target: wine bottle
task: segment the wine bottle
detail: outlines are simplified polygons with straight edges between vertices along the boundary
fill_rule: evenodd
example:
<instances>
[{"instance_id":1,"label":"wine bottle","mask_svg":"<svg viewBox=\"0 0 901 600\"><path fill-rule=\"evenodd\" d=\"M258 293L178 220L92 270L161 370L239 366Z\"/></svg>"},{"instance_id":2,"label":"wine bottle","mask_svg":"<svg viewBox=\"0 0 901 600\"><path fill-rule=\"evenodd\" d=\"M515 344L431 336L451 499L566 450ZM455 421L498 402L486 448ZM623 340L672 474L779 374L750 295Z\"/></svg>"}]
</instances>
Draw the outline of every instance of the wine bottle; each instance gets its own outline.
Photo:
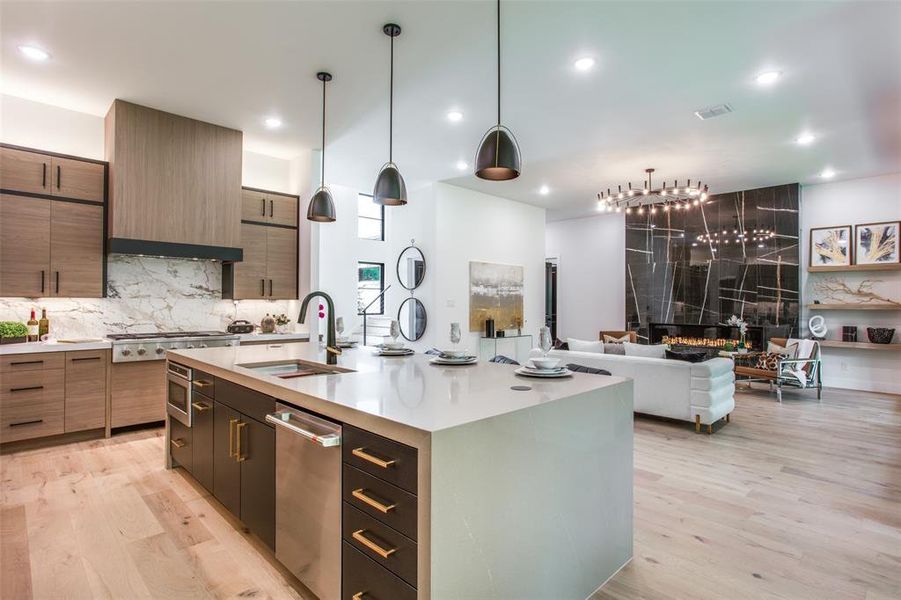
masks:
<instances>
[{"instance_id":1,"label":"wine bottle","mask_svg":"<svg viewBox=\"0 0 901 600\"><path fill-rule=\"evenodd\" d=\"M43 306L42 311L41 319L39 321L39 339L44 340L49 333L49 326L50 322L47 316L47 309Z\"/></svg>"},{"instance_id":2,"label":"wine bottle","mask_svg":"<svg viewBox=\"0 0 901 600\"><path fill-rule=\"evenodd\" d=\"M30 318L26 325L27 325L27 342L34 342L39 341L39 323L36 317L36 312L34 308L31 308Z\"/></svg>"}]
</instances>

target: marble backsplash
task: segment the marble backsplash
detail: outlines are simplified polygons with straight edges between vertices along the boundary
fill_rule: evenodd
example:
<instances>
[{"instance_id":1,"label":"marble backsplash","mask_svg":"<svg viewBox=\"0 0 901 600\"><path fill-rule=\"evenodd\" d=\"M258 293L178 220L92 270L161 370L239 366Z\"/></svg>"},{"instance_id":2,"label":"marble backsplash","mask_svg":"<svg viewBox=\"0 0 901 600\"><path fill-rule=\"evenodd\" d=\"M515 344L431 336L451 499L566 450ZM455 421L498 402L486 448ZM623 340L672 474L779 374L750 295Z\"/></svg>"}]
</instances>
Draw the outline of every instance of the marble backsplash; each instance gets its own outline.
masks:
<instances>
[{"instance_id":1,"label":"marble backsplash","mask_svg":"<svg viewBox=\"0 0 901 600\"><path fill-rule=\"evenodd\" d=\"M102 337L110 333L131 333L182 330L224 330L233 319L245 319L258 325L265 314L287 314L291 320L288 331L308 331L305 327L295 324L301 303L296 300L284 301L250 300L233 301L221 299L221 264L213 261L111 255L108 260L108 298L0 298L0 320L27 321L31 308L46 308L51 322L51 335L56 338L77 338Z\"/></svg>"}]
</instances>

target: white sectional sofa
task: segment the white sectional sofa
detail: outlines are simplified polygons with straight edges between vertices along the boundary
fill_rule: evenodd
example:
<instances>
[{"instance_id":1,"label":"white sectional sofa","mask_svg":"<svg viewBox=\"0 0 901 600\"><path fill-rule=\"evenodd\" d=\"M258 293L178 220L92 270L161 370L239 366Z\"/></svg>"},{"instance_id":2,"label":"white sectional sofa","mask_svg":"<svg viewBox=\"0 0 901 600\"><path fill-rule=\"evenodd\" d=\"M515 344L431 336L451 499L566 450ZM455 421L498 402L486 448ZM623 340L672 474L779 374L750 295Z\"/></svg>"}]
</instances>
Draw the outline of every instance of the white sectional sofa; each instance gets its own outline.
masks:
<instances>
[{"instance_id":1,"label":"white sectional sofa","mask_svg":"<svg viewBox=\"0 0 901 600\"><path fill-rule=\"evenodd\" d=\"M733 363L730 359L717 357L697 364L676 360L561 350L551 350L548 355L560 359L567 364L572 363L606 370L615 375L634 379L634 412L694 422L698 431L702 425L707 425L708 433L712 432L712 423L727 417L734 409L734 380ZM540 351L533 350L533 355L540 355Z\"/></svg>"}]
</instances>

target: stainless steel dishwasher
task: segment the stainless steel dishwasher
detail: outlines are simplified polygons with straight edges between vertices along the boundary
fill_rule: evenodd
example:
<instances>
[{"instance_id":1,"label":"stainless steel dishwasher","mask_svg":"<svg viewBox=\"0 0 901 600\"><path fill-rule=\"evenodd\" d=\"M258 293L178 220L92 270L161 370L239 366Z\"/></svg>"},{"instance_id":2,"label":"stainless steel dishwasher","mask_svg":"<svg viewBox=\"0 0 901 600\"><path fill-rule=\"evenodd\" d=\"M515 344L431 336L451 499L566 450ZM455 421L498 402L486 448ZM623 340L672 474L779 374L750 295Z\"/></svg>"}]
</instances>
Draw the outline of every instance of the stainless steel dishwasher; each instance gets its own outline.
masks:
<instances>
[{"instance_id":1,"label":"stainless steel dishwasher","mask_svg":"<svg viewBox=\"0 0 901 600\"><path fill-rule=\"evenodd\" d=\"M275 413L266 416L266 420L276 426L276 496L275 549L277 559L322 600L339 599L341 585L341 425L279 403Z\"/></svg>"}]
</instances>

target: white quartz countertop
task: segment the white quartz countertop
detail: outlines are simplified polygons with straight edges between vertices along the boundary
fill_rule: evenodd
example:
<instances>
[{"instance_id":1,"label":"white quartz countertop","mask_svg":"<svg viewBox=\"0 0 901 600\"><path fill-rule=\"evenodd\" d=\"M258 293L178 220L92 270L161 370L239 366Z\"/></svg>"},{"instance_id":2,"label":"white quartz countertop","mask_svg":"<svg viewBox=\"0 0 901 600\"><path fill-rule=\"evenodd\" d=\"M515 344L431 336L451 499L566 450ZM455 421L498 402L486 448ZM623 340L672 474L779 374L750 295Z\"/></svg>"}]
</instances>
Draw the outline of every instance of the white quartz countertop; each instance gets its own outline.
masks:
<instances>
[{"instance_id":1,"label":"white quartz countertop","mask_svg":"<svg viewBox=\"0 0 901 600\"><path fill-rule=\"evenodd\" d=\"M76 343L48 342L40 342L9 344L0 345L0 355L9 355L50 352L57 352L104 349L108 349L112 346L108 340L99 340Z\"/></svg>"},{"instance_id":2,"label":"white quartz countertop","mask_svg":"<svg viewBox=\"0 0 901 600\"><path fill-rule=\"evenodd\" d=\"M439 366L428 363L432 356L419 354L403 357L375 357L372 348L364 347L345 350L336 366L353 372L282 379L257 372L240 365L288 360L297 360L325 364L326 356L317 344L289 344L281 347L261 346L225 347L168 351L168 358L293 404L351 424L376 430L376 424L388 422L421 432L431 433L625 382L623 377L575 374L571 377L553 380L521 377L513 372L516 366L482 362L466 366ZM531 386L530 391L515 391L510 388L515 385Z\"/></svg>"},{"instance_id":3,"label":"white quartz countertop","mask_svg":"<svg viewBox=\"0 0 901 600\"><path fill-rule=\"evenodd\" d=\"M250 342L258 342L301 341L308 341L310 338L310 333L273 333L269 334L259 333L255 333L239 334L241 343Z\"/></svg>"}]
</instances>

